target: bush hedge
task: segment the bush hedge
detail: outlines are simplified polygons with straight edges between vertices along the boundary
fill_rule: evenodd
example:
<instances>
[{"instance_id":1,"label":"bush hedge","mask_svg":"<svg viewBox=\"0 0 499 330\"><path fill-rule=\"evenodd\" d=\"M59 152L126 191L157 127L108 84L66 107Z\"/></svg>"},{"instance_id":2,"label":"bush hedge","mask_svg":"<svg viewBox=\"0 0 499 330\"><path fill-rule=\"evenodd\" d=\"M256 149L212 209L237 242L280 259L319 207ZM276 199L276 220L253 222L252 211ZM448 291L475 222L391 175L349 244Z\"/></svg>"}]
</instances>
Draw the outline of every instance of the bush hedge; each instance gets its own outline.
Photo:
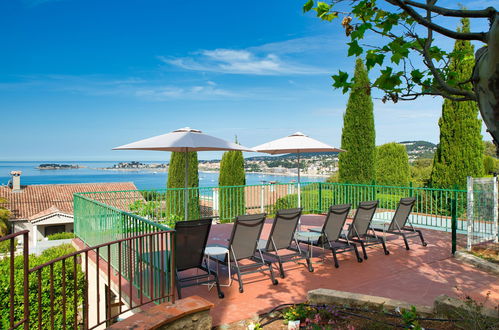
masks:
<instances>
[{"instance_id":1,"label":"bush hedge","mask_svg":"<svg viewBox=\"0 0 499 330\"><path fill-rule=\"evenodd\" d=\"M75 234L71 232L60 232L62 233L58 233L47 236L47 238L50 242L50 240L55 240L70 239L75 238Z\"/></svg>"},{"instance_id":2,"label":"bush hedge","mask_svg":"<svg viewBox=\"0 0 499 330\"><path fill-rule=\"evenodd\" d=\"M46 267L41 270L41 280L42 284L41 297L42 313L41 313L43 328L48 328L50 324L50 311L52 306L54 310L54 329L60 329L65 327L73 328L75 313L74 309L75 289L73 273L73 258L65 261L66 320L65 324L63 324L62 308L62 301L63 297L62 292L62 262L55 263L53 267L53 274L54 300L52 305L50 298L50 267ZM0 329L9 329L9 314L10 310L9 295L10 286L9 282L10 266L10 258L4 258L0 263L0 303L2 307L0 310ZM24 307L23 302L23 256L17 256L14 260L15 285L14 312L16 322L22 319ZM30 255L29 262L30 268L43 264L58 257L66 255L76 250L69 244L64 244L59 246L45 250L40 256ZM38 324L38 272L30 274L29 280L30 327L36 327ZM82 305L83 289L85 285L84 275L79 264L77 264L77 297L76 306Z\"/></svg>"}]
</instances>

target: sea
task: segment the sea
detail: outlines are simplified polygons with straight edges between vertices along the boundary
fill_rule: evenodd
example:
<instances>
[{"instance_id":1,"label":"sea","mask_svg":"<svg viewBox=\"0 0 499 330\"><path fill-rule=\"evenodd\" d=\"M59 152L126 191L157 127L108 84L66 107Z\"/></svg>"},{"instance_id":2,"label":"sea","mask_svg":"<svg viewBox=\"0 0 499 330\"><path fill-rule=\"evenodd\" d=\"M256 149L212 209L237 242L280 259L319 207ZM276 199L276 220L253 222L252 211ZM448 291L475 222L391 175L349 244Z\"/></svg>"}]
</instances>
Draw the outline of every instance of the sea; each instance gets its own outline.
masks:
<instances>
[{"instance_id":1,"label":"sea","mask_svg":"<svg viewBox=\"0 0 499 330\"><path fill-rule=\"evenodd\" d=\"M10 173L13 169L22 171L21 180L21 185L54 184L81 183L114 182L133 182L138 189L162 189L166 187L168 173L160 170L156 171L148 169L140 169L131 171L109 170L105 170L102 168L112 167L118 161L0 161L0 185L7 185L10 179ZM294 182L298 179L294 176L274 175L259 173L246 173L246 185L253 185L271 182L285 183ZM218 172L199 172L199 187L214 187L218 185ZM82 168L74 169L41 170L36 168L43 163L70 164L82 166ZM321 182L325 181L325 177L319 177L301 176L301 182ZM140 161L145 164L159 163L152 161Z\"/></svg>"}]
</instances>

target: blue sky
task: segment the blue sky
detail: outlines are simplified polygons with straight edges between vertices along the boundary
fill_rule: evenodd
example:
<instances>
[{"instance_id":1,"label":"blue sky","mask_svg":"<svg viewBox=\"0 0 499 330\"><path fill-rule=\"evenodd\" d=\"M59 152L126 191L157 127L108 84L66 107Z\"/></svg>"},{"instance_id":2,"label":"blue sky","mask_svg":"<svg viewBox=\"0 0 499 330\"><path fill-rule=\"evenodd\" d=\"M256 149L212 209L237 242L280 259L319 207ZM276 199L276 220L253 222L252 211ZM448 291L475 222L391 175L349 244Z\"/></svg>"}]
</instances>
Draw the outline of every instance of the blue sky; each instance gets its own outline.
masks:
<instances>
[{"instance_id":1,"label":"blue sky","mask_svg":"<svg viewBox=\"0 0 499 330\"><path fill-rule=\"evenodd\" d=\"M110 151L112 147L189 126L231 141L235 134L243 145L252 146L299 131L336 146L340 146L342 118L348 96L332 88L330 75L340 70L351 72L354 59L346 56L346 39L339 23L324 23L309 14L301 14L302 0L248 1L186 1L0 0L0 111L3 119L0 134L0 160L166 160L170 155L157 152ZM438 143L438 122L442 100L438 98L425 98L411 103L385 104L375 100L375 112L377 143L408 140L426 140ZM469 8L480 8L492 5L492 1L461 1ZM219 153L199 153L202 159L218 158ZM452 41L442 40L441 45L452 47Z\"/></svg>"}]
</instances>

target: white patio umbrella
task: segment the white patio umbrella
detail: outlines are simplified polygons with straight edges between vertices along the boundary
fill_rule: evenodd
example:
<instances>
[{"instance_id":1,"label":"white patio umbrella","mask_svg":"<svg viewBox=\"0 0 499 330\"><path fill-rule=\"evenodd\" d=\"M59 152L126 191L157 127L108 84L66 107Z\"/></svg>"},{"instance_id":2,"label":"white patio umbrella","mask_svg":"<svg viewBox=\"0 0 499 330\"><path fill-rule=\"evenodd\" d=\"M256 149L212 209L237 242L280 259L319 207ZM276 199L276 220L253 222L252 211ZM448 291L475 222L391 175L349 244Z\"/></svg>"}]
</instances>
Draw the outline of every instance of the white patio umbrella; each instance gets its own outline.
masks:
<instances>
[{"instance_id":1,"label":"white patio umbrella","mask_svg":"<svg viewBox=\"0 0 499 330\"><path fill-rule=\"evenodd\" d=\"M252 149L202 133L202 131L185 127L169 133L145 139L128 144L113 148L113 150L146 150L159 151L182 152L205 151L228 151L233 150L254 152ZM184 189L184 215L186 221L188 218L188 190ZM188 188L188 157L185 157L185 182L184 187Z\"/></svg>"},{"instance_id":2,"label":"white patio umbrella","mask_svg":"<svg viewBox=\"0 0 499 330\"><path fill-rule=\"evenodd\" d=\"M254 151L271 154L280 154L297 153L298 179L298 207L301 207L301 197L300 168L300 153L307 152L343 152L344 150L334 147L309 137L300 132L297 132L289 136L265 143L252 148Z\"/></svg>"}]
</instances>

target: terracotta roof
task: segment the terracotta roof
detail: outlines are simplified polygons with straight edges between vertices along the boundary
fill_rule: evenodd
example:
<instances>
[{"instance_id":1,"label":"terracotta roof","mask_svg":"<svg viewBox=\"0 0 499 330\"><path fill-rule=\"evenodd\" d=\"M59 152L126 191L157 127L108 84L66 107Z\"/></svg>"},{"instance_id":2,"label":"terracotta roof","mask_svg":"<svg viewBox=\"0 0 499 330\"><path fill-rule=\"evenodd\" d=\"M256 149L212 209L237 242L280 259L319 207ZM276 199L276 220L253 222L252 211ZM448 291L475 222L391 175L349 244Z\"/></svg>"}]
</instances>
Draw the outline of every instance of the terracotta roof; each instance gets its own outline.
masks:
<instances>
[{"instance_id":1,"label":"terracotta roof","mask_svg":"<svg viewBox=\"0 0 499 330\"><path fill-rule=\"evenodd\" d=\"M38 213L30 216L28 218L29 221L32 221L40 218L45 217L50 215L59 213L60 214L67 214L60 210L55 206L54 205L49 208Z\"/></svg>"},{"instance_id":2,"label":"terracotta roof","mask_svg":"<svg viewBox=\"0 0 499 330\"><path fill-rule=\"evenodd\" d=\"M62 213L73 214L73 194L83 192L116 191L137 190L136 186L131 182L119 182L115 183L93 183L71 184L59 184L33 185L23 186L21 191L17 192L13 192L11 188L4 186L0 186L0 197L8 201L3 205L11 211L13 220L32 219L39 214L44 215L51 214L56 210Z\"/></svg>"}]
</instances>

